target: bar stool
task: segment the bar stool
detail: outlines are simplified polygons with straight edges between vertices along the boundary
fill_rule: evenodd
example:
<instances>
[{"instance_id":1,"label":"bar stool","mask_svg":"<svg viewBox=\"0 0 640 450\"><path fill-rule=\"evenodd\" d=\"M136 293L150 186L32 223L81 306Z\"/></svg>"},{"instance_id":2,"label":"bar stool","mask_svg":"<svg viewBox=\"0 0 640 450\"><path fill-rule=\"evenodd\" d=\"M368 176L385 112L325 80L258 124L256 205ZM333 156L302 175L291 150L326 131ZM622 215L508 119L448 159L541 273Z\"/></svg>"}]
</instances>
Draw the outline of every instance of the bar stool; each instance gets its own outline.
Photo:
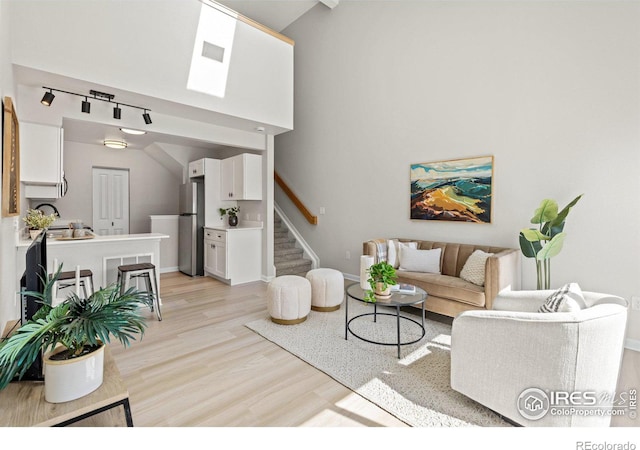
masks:
<instances>
[{"instance_id":1,"label":"bar stool","mask_svg":"<svg viewBox=\"0 0 640 450\"><path fill-rule=\"evenodd\" d=\"M162 320L159 301L159 292L156 281L156 272L155 265L148 263L138 263L118 266L118 283L120 286L121 294L125 292L131 279L136 278L144 278L147 290L147 294L152 302L151 311L155 309L158 321Z\"/></svg>"},{"instance_id":2,"label":"bar stool","mask_svg":"<svg viewBox=\"0 0 640 450\"><path fill-rule=\"evenodd\" d=\"M83 290L85 299L92 295L94 291L93 276L92 271L88 269L83 269L79 271L79 278L78 276L79 285ZM66 272L61 272L57 282L57 290L67 288L76 285L76 271L64 271Z\"/></svg>"}]
</instances>

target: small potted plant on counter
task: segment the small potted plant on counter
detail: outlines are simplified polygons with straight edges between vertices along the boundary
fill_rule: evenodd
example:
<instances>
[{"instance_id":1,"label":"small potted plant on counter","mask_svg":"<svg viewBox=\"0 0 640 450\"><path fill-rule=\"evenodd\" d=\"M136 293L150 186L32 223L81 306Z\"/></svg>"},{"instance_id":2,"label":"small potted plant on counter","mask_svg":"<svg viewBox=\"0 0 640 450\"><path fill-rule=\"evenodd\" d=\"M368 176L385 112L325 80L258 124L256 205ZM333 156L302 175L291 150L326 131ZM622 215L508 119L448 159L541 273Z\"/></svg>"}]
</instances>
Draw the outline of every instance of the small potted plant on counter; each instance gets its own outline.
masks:
<instances>
[{"instance_id":1,"label":"small potted plant on counter","mask_svg":"<svg viewBox=\"0 0 640 450\"><path fill-rule=\"evenodd\" d=\"M42 230L46 229L54 223L58 216L54 213L49 215L45 215L41 210L35 209L29 209L26 216L23 219L29 229L31 239L35 239L42 231Z\"/></svg>"},{"instance_id":2,"label":"small potted plant on counter","mask_svg":"<svg viewBox=\"0 0 640 450\"><path fill-rule=\"evenodd\" d=\"M236 207L226 208L219 208L219 210L221 217L228 215L228 222L229 226L233 227L238 225L238 217L237 215L239 211L239 207L235 206Z\"/></svg>"},{"instance_id":3,"label":"small potted plant on counter","mask_svg":"<svg viewBox=\"0 0 640 450\"><path fill-rule=\"evenodd\" d=\"M53 287L61 272L61 264L56 273L45 282L43 292L26 292L43 303L35 315L6 340L0 342L0 390L4 388L16 377L21 378L42 351L44 367L45 400L52 403L60 403L76 399L93 392L103 383L104 346L114 337L127 347L136 334L142 335L146 326L145 319L141 313L141 306L151 306L147 293L130 288L124 293L120 293L120 286L116 284L97 290L85 299L73 293L56 306L51 307Z\"/></svg>"},{"instance_id":4,"label":"small potted plant on counter","mask_svg":"<svg viewBox=\"0 0 640 450\"><path fill-rule=\"evenodd\" d=\"M374 302L378 299L387 299L391 297L391 286L397 284L397 275L394 267L385 261L380 262L372 265L368 270L369 276L368 281L371 288L364 300Z\"/></svg>"}]
</instances>

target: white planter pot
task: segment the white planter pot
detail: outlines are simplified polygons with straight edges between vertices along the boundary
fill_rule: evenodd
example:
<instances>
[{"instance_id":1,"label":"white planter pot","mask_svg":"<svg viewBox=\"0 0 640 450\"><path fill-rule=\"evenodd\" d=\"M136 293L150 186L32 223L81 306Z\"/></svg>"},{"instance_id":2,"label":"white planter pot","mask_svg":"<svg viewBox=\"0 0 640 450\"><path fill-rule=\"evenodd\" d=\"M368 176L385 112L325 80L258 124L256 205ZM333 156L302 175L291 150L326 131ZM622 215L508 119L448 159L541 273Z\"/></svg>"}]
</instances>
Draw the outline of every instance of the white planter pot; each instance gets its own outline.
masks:
<instances>
[{"instance_id":1,"label":"white planter pot","mask_svg":"<svg viewBox=\"0 0 640 450\"><path fill-rule=\"evenodd\" d=\"M104 357L104 344L99 349L89 354L74 359L57 361L50 359L51 355L63 351L65 347L59 347L44 357L45 387L45 401L52 403L60 403L70 401L85 396L100 387L103 381Z\"/></svg>"}]
</instances>

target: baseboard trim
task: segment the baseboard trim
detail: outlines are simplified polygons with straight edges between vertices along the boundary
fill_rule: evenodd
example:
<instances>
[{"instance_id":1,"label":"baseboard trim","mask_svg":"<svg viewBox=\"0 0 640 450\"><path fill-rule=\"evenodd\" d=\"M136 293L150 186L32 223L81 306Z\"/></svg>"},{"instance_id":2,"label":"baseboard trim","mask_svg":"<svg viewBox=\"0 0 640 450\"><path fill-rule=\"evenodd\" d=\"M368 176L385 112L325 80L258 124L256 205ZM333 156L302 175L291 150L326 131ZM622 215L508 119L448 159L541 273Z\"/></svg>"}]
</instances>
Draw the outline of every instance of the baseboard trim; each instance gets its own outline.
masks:
<instances>
[{"instance_id":1,"label":"baseboard trim","mask_svg":"<svg viewBox=\"0 0 640 450\"><path fill-rule=\"evenodd\" d=\"M167 267L161 268L159 269L159 273L163 274L164 273L175 272L179 271L179 269L176 265L176 267Z\"/></svg>"},{"instance_id":2,"label":"baseboard trim","mask_svg":"<svg viewBox=\"0 0 640 450\"><path fill-rule=\"evenodd\" d=\"M625 348L631 350L640 352L640 340L627 338L625 341Z\"/></svg>"},{"instance_id":3,"label":"baseboard trim","mask_svg":"<svg viewBox=\"0 0 640 450\"><path fill-rule=\"evenodd\" d=\"M355 275L346 273L343 272L343 274L344 278L352 281L359 282L360 280L360 279L359 275Z\"/></svg>"}]
</instances>

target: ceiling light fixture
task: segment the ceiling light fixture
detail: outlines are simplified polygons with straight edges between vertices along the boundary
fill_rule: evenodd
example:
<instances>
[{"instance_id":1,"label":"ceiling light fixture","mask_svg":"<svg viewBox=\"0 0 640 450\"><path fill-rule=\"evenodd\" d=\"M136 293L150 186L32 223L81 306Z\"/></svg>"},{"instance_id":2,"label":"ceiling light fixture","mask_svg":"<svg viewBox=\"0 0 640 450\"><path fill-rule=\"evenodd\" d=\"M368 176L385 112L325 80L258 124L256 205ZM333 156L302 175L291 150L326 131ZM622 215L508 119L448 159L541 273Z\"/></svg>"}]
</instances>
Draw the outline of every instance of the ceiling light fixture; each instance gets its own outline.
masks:
<instances>
[{"instance_id":1,"label":"ceiling light fixture","mask_svg":"<svg viewBox=\"0 0 640 450\"><path fill-rule=\"evenodd\" d=\"M45 93L41 101L42 104L46 106L50 106L53 101L55 97L51 90L50 91Z\"/></svg>"},{"instance_id":2,"label":"ceiling light fixture","mask_svg":"<svg viewBox=\"0 0 640 450\"><path fill-rule=\"evenodd\" d=\"M127 148L128 144L124 141L123 140L105 139L104 141L104 145L110 148L118 149L122 149Z\"/></svg>"},{"instance_id":3,"label":"ceiling light fixture","mask_svg":"<svg viewBox=\"0 0 640 450\"><path fill-rule=\"evenodd\" d=\"M84 101L82 101L82 107L81 109L83 113L90 113L90 107L91 105L86 96Z\"/></svg>"},{"instance_id":4,"label":"ceiling light fixture","mask_svg":"<svg viewBox=\"0 0 640 450\"><path fill-rule=\"evenodd\" d=\"M121 131L127 134L136 135L142 135L146 134L146 131L132 129L126 128L120 128L120 132Z\"/></svg>"},{"instance_id":5,"label":"ceiling light fixture","mask_svg":"<svg viewBox=\"0 0 640 450\"><path fill-rule=\"evenodd\" d=\"M137 109L144 111L143 116L146 124L151 124L152 122L148 112L152 111L147 108L118 102L119 103L113 102L115 95L94 90L90 90L89 94L93 100L98 100L110 103L115 103L116 106L113 109L113 119L121 119L122 111L121 106L124 106ZM44 95L41 101L42 104L46 106L50 106L55 96L52 92L60 92L81 97L83 98L81 111L84 113L90 114L90 109L91 105L89 101L89 95L81 94L43 86L42 88L48 90Z\"/></svg>"}]
</instances>

